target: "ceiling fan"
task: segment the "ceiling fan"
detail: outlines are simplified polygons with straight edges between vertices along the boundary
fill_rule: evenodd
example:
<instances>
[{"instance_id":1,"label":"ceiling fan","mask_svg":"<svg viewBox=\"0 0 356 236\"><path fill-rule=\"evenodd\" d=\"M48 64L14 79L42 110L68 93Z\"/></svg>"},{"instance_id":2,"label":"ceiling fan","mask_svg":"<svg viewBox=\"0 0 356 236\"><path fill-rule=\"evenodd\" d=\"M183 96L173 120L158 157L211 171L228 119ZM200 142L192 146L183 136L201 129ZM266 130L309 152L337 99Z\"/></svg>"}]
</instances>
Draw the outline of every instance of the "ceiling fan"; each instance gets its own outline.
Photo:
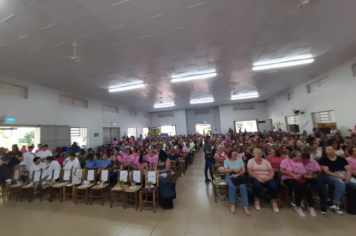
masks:
<instances>
[{"instance_id":1,"label":"ceiling fan","mask_svg":"<svg viewBox=\"0 0 356 236\"><path fill-rule=\"evenodd\" d=\"M305 8L308 4L309 6L310 1L311 0L300 0L301 2L298 8L300 9Z\"/></svg>"}]
</instances>

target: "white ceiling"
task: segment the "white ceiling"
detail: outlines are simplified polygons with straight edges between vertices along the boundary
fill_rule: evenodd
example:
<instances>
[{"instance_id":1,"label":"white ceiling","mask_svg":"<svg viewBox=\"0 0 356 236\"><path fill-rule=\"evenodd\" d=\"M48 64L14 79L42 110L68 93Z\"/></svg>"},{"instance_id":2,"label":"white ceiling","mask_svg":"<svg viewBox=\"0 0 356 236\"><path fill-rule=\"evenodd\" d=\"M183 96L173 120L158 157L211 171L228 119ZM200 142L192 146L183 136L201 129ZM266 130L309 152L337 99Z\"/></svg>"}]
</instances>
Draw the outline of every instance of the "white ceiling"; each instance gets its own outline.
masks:
<instances>
[{"instance_id":1,"label":"white ceiling","mask_svg":"<svg viewBox=\"0 0 356 236\"><path fill-rule=\"evenodd\" d=\"M74 93L80 95L126 105L144 111L155 111L152 104L161 102L176 102L175 109L221 105L239 102L230 100L231 94L258 91L261 96L257 99L241 100L241 102L262 101L317 75L353 56L356 48L356 0L311 0L311 4L303 9L298 9L299 0L0 0L0 74ZM252 72L251 68L254 63L269 63L299 58L307 55L315 56L315 62L309 65L264 72ZM171 83L170 78L193 74L207 73L216 70L219 76L213 79L184 83ZM113 93L108 93L107 88L133 84L143 80L147 85L142 89ZM199 99L206 97L214 97L216 102L207 104L189 105L189 99ZM82 61L76 62L70 59L73 53L72 43L78 44L77 54Z\"/></svg>"}]
</instances>

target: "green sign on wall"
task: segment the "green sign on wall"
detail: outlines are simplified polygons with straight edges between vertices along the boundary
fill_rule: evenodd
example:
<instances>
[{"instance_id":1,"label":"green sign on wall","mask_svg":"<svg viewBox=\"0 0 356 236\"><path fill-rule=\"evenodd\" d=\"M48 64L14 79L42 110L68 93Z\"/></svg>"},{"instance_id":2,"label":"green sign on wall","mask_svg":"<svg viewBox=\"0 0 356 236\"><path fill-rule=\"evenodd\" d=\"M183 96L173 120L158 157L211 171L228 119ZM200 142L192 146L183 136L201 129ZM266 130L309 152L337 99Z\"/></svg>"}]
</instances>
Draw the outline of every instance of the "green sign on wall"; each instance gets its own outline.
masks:
<instances>
[{"instance_id":1,"label":"green sign on wall","mask_svg":"<svg viewBox=\"0 0 356 236\"><path fill-rule=\"evenodd\" d=\"M94 133L94 137L99 137L99 133Z\"/></svg>"}]
</instances>

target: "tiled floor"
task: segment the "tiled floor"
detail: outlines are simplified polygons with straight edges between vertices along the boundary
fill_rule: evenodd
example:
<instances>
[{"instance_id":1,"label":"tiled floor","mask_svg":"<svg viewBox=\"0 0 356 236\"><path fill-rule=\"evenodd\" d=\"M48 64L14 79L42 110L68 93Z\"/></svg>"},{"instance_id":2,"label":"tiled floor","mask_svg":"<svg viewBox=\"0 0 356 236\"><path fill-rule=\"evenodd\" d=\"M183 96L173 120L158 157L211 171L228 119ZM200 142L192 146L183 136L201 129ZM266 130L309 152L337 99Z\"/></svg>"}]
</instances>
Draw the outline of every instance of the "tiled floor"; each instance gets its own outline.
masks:
<instances>
[{"instance_id":1,"label":"tiled floor","mask_svg":"<svg viewBox=\"0 0 356 236\"><path fill-rule=\"evenodd\" d=\"M75 205L70 199L63 203L56 201L49 203L47 199L41 203L37 198L33 203L23 202L5 201L0 199L0 235L9 236L33 235L40 236L64 235L87 236L95 235L112 236L150 236L210 236L229 236L236 235L253 236L257 235L276 236L281 235L285 236L294 235L303 236L314 235L333 236L337 235L348 236L355 235L356 227L356 216L351 216L347 214L340 216L330 212L325 216L319 214L314 218L308 215L305 219L300 217L290 208L283 208L279 214L274 213L269 204L262 204L262 210L258 212L251 207L252 217L243 216L241 204L238 202L236 215L232 215L229 211L229 204L227 200L214 202L211 184L206 186L203 171L204 161L202 152L197 155L195 163L190 166L186 175L178 180L177 187L177 198L174 202L174 209L164 211L160 207L156 213L148 208L142 212L136 211L132 207L124 210L118 205L111 209L107 201L103 207L98 201L92 206L87 206L82 203Z\"/></svg>"}]
</instances>

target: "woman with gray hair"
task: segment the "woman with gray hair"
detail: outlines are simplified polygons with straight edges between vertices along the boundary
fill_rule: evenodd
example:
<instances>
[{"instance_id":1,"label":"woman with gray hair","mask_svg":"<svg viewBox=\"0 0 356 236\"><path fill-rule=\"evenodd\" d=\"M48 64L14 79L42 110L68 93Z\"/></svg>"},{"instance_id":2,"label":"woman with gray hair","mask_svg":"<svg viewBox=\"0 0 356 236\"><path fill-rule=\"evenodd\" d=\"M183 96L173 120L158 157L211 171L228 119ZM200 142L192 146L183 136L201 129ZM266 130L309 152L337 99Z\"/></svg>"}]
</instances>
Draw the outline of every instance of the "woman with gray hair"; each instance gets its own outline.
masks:
<instances>
[{"instance_id":1,"label":"woman with gray hair","mask_svg":"<svg viewBox=\"0 0 356 236\"><path fill-rule=\"evenodd\" d=\"M225 160L227 159L227 155L225 153L225 149L223 145L219 145L217 148L217 150L214 156L214 158L216 162L216 164L220 164L223 165L224 161Z\"/></svg>"}]
</instances>

